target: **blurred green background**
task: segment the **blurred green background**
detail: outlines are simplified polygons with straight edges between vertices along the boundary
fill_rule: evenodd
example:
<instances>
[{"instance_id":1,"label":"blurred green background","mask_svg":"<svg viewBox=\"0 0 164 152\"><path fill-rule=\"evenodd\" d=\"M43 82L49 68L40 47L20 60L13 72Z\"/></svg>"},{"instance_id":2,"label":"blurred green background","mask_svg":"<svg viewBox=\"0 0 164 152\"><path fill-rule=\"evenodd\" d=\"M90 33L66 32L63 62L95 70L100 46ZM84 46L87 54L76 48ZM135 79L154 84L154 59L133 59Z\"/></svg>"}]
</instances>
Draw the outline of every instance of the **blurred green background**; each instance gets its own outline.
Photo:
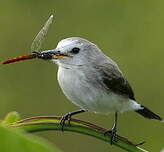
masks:
<instances>
[{"instance_id":1,"label":"blurred green background","mask_svg":"<svg viewBox=\"0 0 164 152\"><path fill-rule=\"evenodd\" d=\"M52 13L55 15L53 24L51 26L42 49L50 49L55 47L58 41L66 37L77 36L83 37L97 44L108 55L117 62L132 86L139 102L145 105L162 116L164 116L164 95L163 91L164 73L163 69L164 57L164 1L160 0L139 0L135 1L121 0L85 0L81 1L73 0L34 0L1 0L0 7L0 49L1 59L29 53L32 41L41 28L44 23ZM79 108L68 101L60 89L56 79L57 66L50 62L46 62L38 60L32 60L16 64L1 66L0 85L0 117L3 118L5 114L11 111L18 111L24 117L43 115L60 115ZM159 152L164 146L164 124L156 121L147 120L133 112L128 112L120 115L118 131L120 135L127 137L131 140L137 142L146 141L143 147L153 152ZM104 151L121 152L122 150L109 145L103 142L93 138L77 134L57 132L38 133L54 143L64 151L73 152L93 151L95 152ZM78 118L88 121L110 129L112 125L113 114L107 116L88 113L75 116Z\"/></svg>"}]
</instances>

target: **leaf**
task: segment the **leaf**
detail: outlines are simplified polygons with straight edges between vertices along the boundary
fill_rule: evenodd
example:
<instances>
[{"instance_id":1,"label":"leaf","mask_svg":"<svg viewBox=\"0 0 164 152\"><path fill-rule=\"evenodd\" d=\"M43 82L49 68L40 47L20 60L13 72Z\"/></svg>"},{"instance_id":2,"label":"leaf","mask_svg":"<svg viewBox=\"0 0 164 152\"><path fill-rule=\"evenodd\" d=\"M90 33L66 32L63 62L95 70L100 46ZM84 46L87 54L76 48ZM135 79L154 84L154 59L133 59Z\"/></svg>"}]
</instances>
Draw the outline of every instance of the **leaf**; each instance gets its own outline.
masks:
<instances>
[{"instance_id":1,"label":"leaf","mask_svg":"<svg viewBox=\"0 0 164 152\"><path fill-rule=\"evenodd\" d=\"M4 127L0 125L0 152L61 152L60 150L56 148L46 141L44 139L36 137L37 136L30 135L21 131L17 129L9 128Z\"/></svg>"},{"instance_id":2,"label":"leaf","mask_svg":"<svg viewBox=\"0 0 164 152\"><path fill-rule=\"evenodd\" d=\"M5 118L1 123L4 125L8 125L9 124L17 121L20 120L21 117L20 116L18 112L12 111L13 112L9 112L6 116Z\"/></svg>"}]
</instances>

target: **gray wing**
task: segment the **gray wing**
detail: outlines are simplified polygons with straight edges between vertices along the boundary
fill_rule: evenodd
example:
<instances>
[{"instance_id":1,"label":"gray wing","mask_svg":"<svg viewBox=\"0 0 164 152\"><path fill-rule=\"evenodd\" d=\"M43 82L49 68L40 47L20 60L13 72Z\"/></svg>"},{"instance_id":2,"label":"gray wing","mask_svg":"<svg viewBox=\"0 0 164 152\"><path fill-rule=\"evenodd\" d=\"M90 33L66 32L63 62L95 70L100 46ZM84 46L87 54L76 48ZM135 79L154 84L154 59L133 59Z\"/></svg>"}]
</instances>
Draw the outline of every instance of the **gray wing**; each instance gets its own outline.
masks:
<instances>
[{"instance_id":1,"label":"gray wing","mask_svg":"<svg viewBox=\"0 0 164 152\"><path fill-rule=\"evenodd\" d=\"M128 82L123 76L117 65L114 61L110 60L110 62L102 63L104 64L99 65L99 71L101 74L101 80L104 86L108 89L114 92L115 93L128 97L133 100L135 100L134 94L132 89L129 83Z\"/></svg>"},{"instance_id":2,"label":"gray wing","mask_svg":"<svg viewBox=\"0 0 164 152\"><path fill-rule=\"evenodd\" d=\"M51 15L42 28L34 39L31 46L31 51L39 51L41 48L43 42L47 33L50 26L53 20L53 15Z\"/></svg>"}]
</instances>

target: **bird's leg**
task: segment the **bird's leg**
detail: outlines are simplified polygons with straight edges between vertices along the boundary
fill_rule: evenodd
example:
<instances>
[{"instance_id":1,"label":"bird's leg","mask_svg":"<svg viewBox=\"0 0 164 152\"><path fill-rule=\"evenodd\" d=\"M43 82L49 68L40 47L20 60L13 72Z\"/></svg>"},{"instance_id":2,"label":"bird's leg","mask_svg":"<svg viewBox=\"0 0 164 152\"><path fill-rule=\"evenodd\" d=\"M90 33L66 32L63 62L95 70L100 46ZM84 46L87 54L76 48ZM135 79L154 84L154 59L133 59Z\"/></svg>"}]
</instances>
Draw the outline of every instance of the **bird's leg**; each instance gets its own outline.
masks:
<instances>
[{"instance_id":1,"label":"bird's leg","mask_svg":"<svg viewBox=\"0 0 164 152\"><path fill-rule=\"evenodd\" d=\"M115 117L113 126L111 132L111 145L112 145L116 135L117 130L117 126L118 114L119 113L115 112Z\"/></svg>"},{"instance_id":2,"label":"bird's leg","mask_svg":"<svg viewBox=\"0 0 164 152\"><path fill-rule=\"evenodd\" d=\"M64 116L62 116L60 123L62 128L61 129L63 132L63 128L65 124L65 121L68 120L68 124L70 125L70 121L72 116L83 112L87 112L85 111L87 110L82 109L75 111L66 113Z\"/></svg>"},{"instance_id":3,"label":"bird's leg","mask_svg":"<svg viewBox=\"0 0 164 152\"><path fill-rule=\"evenodd\" d=\"M113 126L111 130L105 132L104 135L109 134L111 135L111 140L110 141L111 145L112 145L116 135L117 130L117 126L118 114L116 111L115 114L114 122Z\"/></svg>"}]
</instances>

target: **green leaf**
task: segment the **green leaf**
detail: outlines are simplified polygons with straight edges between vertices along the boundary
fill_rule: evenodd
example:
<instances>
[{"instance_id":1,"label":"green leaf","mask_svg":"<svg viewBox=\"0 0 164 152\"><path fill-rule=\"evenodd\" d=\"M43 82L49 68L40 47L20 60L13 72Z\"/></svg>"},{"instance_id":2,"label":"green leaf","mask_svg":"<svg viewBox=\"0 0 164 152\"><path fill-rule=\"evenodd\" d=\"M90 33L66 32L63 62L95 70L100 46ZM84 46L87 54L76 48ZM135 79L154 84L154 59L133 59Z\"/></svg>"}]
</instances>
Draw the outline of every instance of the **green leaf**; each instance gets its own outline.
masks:
<instances>
[{"instance_id":1,"label":"green leaf","mask_svg":"<svg viewBox=\"0 0 164 152\"><path fill-rule=\"evenodd\" d=\"M1 123L4 125L8 125L9 124L17 121L20 120L21 117L20 116L18 112L12 111L13 112L9 112L5 117L5 118Z\"/></svg>"},{"instance_id":2,"label":"green leaf","mask_svg":"<svg viewBox=\"0 0 164 152\"><path fill-rule=\"evenodd\" d=\"M61 152L60 150L56 148L46 141L44 139L36 137L37 136L30 135L19 130L18 129L8 128L5 127L0 125L0 152Z\"/></svg>"}]
</instances>

